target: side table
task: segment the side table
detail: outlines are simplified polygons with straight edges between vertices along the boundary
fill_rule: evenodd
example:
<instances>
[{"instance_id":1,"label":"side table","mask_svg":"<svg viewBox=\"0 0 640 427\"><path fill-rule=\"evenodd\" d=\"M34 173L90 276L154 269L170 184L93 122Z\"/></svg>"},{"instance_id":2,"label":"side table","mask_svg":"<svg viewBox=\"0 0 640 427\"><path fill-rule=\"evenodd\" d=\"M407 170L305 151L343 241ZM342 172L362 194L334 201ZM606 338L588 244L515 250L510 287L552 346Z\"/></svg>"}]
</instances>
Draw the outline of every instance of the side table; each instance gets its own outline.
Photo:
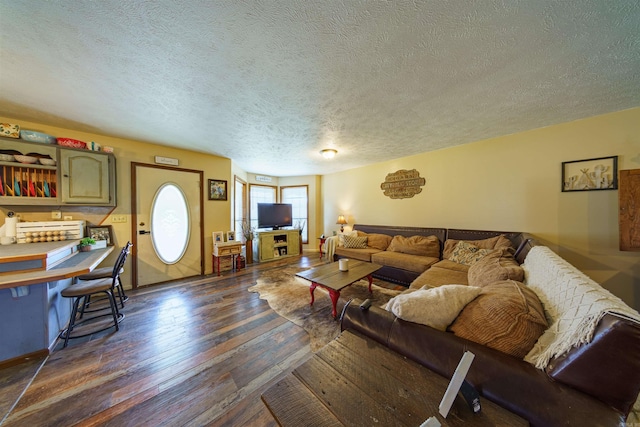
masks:
<instances>
[{"instance_id":1,"label":"side table","mask_svg":"<svg viewBox=\"0 0 640 427\"><path fill-rule=\"evenodd\" d=\"M220 276L220 258L230 256L231 258L232 269L235 271L235 260L236 256L241 254L243 244L240 242L230 241L232 242L219 242L214 244L212 256L213 266L213 273L216 273L216 263L218 276Z\"/></svg>"},{"instance_id":2,"label":"side table","mask_svg":"<svg viewBox=\"0 0 640 427\"><path fill-rule=\"evenodd\" d=\"M323 246L326 240L326 237L320 237L318 238L319 242L319 248L320 258L322 258L324 254L323 253Z\"/></svg>"}]
</instances>

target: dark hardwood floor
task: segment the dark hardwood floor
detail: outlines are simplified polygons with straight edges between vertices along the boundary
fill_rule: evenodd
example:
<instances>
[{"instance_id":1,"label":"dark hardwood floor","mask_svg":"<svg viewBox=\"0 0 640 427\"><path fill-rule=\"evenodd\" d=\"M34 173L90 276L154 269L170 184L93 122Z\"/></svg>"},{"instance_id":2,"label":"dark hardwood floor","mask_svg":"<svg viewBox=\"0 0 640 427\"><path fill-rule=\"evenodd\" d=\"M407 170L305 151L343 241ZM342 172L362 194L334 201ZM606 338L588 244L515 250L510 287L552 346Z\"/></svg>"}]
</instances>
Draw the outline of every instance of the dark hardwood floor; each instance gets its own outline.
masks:
<instances>
[{"instance_id":1,"label":"dark hardwood floor","mask_svg":"<svg viewBox=\"0 0 640 427\"><path fill-rule=\"evenodd\" d=\"M254 264L238 272L223 272L222 277L208 276L128 291L129 299L123 310L125 317L118 332L110 330L86 339L71 340L68 348L62 349L60 344L48 358L15 406L4 420L3 426L88 426L101 425L128 426L209 426L269 426L276 425L260 398L262 392L311 355L308 336L304 330L276 314L258 295L247 291L255 282L261 271L289 265L310 267L321 263L317 253L263 264ZM21 366L3 369L0 378L19 378ZM15 389L16 381L0 381L0 393L6 396L12 383Z\"/></svg>"}]
</instances>

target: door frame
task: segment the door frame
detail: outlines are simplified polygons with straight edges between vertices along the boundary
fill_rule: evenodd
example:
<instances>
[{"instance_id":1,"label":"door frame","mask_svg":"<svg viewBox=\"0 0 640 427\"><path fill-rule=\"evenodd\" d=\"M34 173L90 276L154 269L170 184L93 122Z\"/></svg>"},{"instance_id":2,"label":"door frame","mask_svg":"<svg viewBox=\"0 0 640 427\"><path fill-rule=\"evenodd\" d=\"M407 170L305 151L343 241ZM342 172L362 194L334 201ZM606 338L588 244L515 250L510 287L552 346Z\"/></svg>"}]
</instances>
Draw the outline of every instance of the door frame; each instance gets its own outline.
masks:
<instances>
[{"instance_id":1,"label":"door frame","mask_svg":"<svg viewBox=\"0 0 640 427\"><path fill-rule=\"evenodd\" d=\"M138 287L138 267L137 244L138 237L137 230L138 226L137 213L137 168L140 167L169 170L179 172L193 173L198 174L199 178L200 188L199 196L200 212L200 275L204 275L204 266L205 262L204 255L204 191L203 183L204 173L202 170L197 170L161 165L151 164L136 162L131 162L131 212L132 216L131 227L131 240L133 244L131 252L132 284L132 288L135 289Z\"/></svg>"}]
</instances>

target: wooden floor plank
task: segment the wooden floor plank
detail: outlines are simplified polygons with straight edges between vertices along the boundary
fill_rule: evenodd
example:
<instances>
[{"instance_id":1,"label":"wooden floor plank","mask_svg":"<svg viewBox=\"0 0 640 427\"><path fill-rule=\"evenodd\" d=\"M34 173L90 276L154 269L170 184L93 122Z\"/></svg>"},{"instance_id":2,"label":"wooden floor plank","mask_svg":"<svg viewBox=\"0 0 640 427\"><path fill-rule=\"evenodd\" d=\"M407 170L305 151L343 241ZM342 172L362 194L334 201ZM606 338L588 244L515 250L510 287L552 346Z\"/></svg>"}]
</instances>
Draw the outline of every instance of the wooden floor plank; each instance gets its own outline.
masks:
<instances>
[{"instance_id":1,"label":"wooden floor plank","mask_svg":"<svg viewBox=\"0 0 640 427\"><path fill-rule=\"evenodd\" d=\"M248 292L247 288L254 285L261 272L288 266L305 268L321 264L316 255L289 258L268 263L256 264L237 272L224 272L222 276L198 277L150 287L126 291L130 298L122 311L125 317L118 332L106 331L84 339L72 340L66 349L57 346L2 426L95 425L244 425L271 426L277 425L259 397L267 388L311 356L308 335L299 327L279 316L257 294ZM0 384L0 394L5 390L10 379Z\"/></svg>"}]
</instances>

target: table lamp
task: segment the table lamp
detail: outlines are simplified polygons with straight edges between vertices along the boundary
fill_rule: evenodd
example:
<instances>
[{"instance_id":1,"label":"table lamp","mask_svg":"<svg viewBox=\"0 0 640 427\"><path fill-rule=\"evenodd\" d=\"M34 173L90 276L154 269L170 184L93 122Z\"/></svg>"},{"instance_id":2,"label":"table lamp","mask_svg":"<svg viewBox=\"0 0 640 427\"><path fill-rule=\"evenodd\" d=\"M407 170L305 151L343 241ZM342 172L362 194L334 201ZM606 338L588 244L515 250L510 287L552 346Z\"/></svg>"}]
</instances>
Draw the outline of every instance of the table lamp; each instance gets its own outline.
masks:
<instances>
[{"instance_id":1,"label":"table lamp","mask_svg":"<svg viewBox=\"0 0 640 427\"><path fill-rule=\"evenodd\" d=\"M340 230L341 233L345 232L344 231L344 225L348 224L344 216L345 215L339 215L336 224L337 224L341 225Z\"/></svg>"}]
</instances>

